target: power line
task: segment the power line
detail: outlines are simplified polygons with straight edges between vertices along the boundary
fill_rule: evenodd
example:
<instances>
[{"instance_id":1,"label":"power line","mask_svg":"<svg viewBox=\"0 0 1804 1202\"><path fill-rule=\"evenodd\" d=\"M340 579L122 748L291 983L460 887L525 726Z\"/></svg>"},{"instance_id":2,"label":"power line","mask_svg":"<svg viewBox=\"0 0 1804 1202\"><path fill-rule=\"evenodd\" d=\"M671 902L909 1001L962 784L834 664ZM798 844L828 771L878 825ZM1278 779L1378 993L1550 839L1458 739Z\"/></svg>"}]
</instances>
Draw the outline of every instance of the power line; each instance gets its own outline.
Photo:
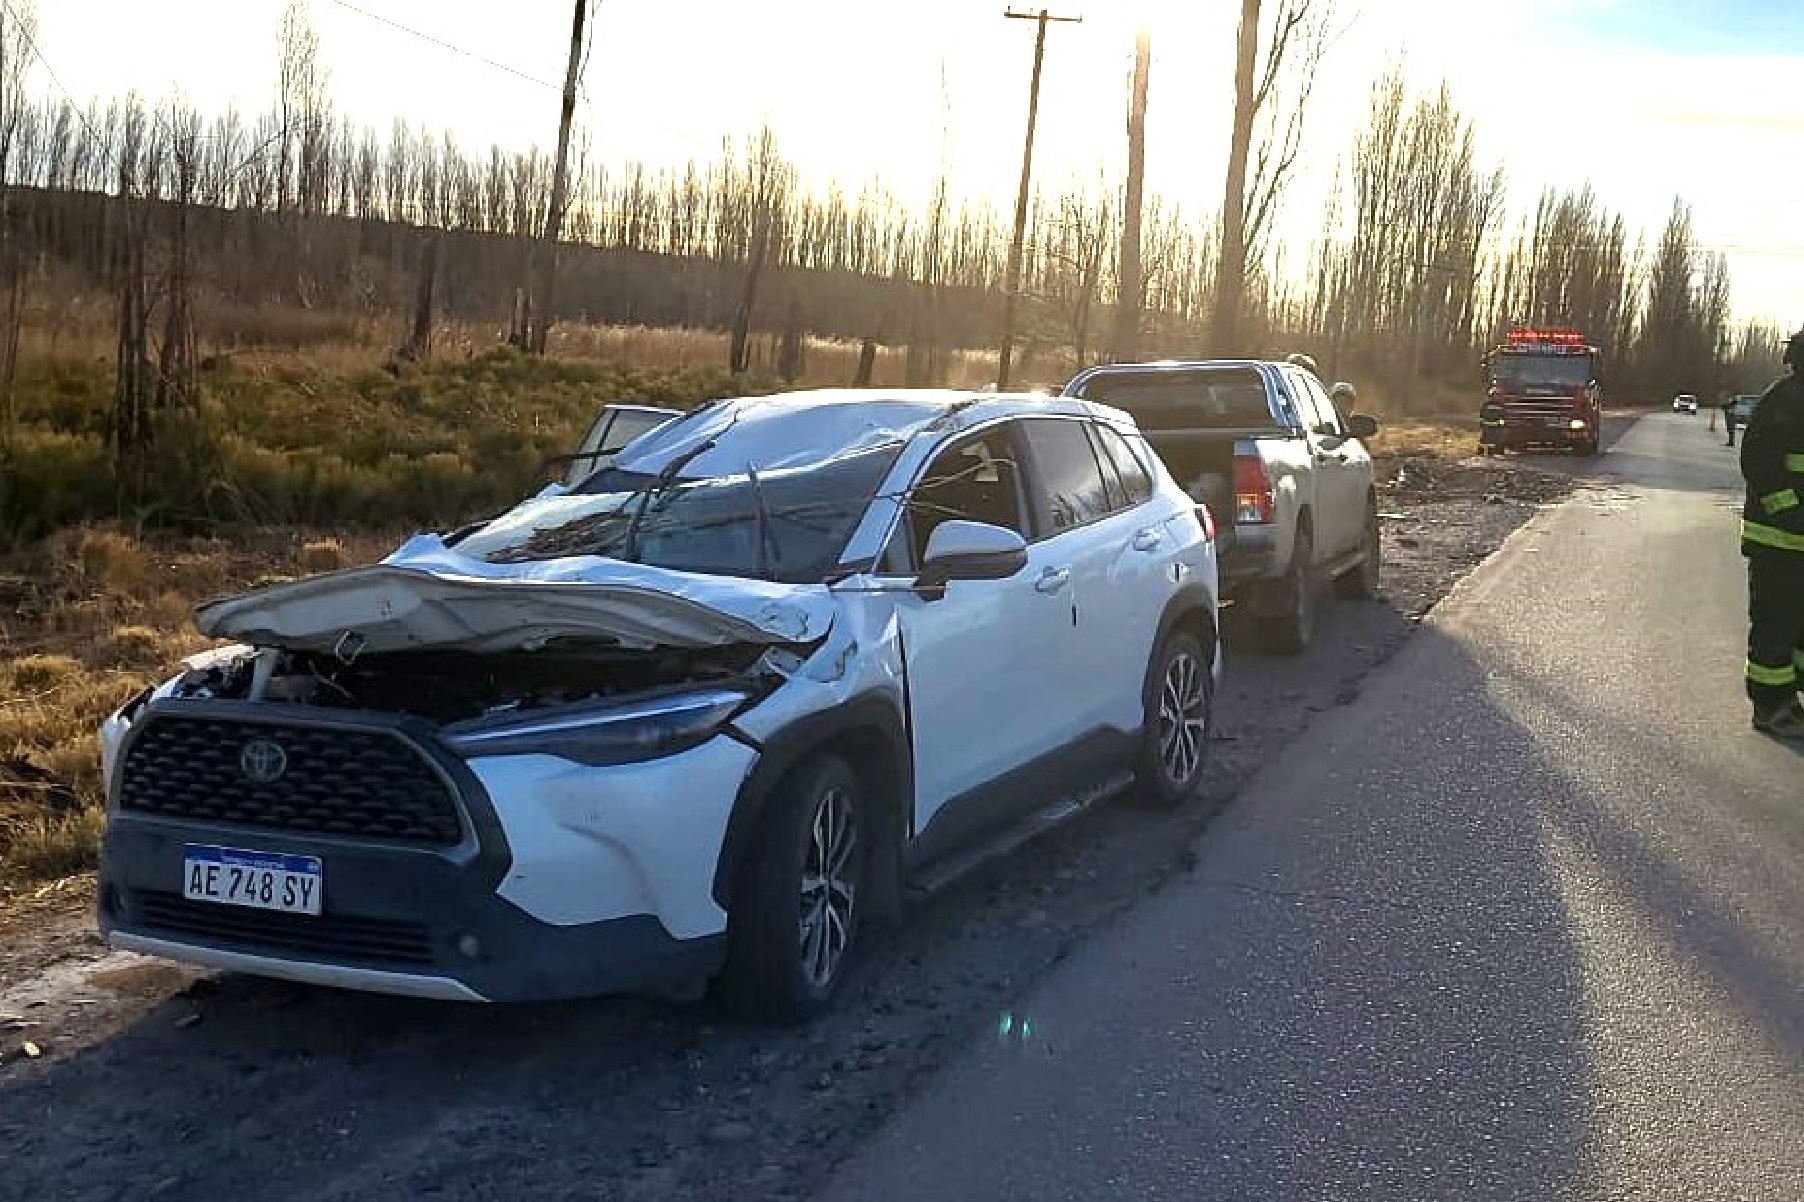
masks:
<instances>
[{"instance_id":1,"label":"power line","mask_svg":"<svg viewBox=\"0 0 1804 1202\"><path fill-rule=\"evenodd\" d=\"M9 0L0 0L0 5L17 28L34 56L66 99L71 110L87 132L89 137L98 143L103 141L69 90L62 82Z\"/></svg>"},{"instance_id":2,"label":"power line","mask_svg":"<svg viewBox=\"0 0 1804 1202\"><path fill-rule=\"evenodd\" d=\"M559 86L528 74L520 70L402 24L384 16L366 10L344 0L331 0L338 6L368 19L373 20L452 52L469 58L538 86L554 91L562 91Z\"/></svg>"},{"instance_id":3,"label":"power line","mask_svg":"<svg viewBox=\"0 0 1804 1202\"><path fill-rule=\"evenodd\" d=\"M551 91L562 92L560 86L528 74L518 69L364 9L346 0L331 0L335 5L451 52L471 59ZM714 149L713 144L698 137L656 122L640 120L639 124L699 147ZM593 113L597 111L585 82L580 86L585 106ZM584 49L582 71L586 70L593 42L593 30L591 26L588 45ZM600 0L592 0L592 10L600 8Z\"/></svg>"}]
</instances>

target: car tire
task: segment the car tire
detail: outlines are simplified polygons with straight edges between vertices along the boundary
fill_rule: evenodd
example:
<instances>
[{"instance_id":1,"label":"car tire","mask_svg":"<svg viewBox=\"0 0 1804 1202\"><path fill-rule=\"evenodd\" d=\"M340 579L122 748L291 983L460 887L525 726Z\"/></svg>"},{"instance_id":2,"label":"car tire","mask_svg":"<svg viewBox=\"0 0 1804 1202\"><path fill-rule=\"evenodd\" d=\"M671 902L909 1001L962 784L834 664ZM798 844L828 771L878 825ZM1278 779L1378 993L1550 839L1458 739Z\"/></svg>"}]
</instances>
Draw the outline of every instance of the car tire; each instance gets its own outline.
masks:
<instances>
[{"instance_id":1,"label":"car tire","mask_svg":"<svg viewBox=\"0 0 1804 1202\"><path fill-rule=\"evenodd\" d=\"M1145 694L1141 754L1136 773L1136 799L1150 808L1172 810L1192 795L1200 783L1207 764L1213 717L1213 657L1195 633L1175 629L1163 639L1149 665Z\"/></svg>"},{"instance_id":2,"label":"car tire","mask_svg":"<svg viewBox=\"0 0 1804 1202\"><path fill-rule=\"evenodd\" d=\"M1265 650L1276 654L1289 655L1299 654L1310 646L1315 636L1320 598L1320 581L1314 559L1313 539L1308 527L1298 530L1288 571L1277 588L1281 598L1277 612L1259 619L1260 641Z\"/></svg>"},{"instance_id":3,"label":"car tire","mask_svg":"<svg viewBox=\"0 0 1804 1202\"><path fill-rule=\"evenodd\" d=\"M1344 599L1369 600L1379 595L1382 556L1382 537L1376 502L1369 499L1365 523L1361 538L1361 557L1358 566L1338 577L1335 582L1336 594Z\"/></svg>"},{"instance_id":4,"label":"car tire","mask_svg":"<svg viewBox=\"0 0 1804 1202\"><path fill-rule=\"evenodd\" d=\"M721 999L734 1014L771 1025L795 1025L820 1013L832 1000L856 951L870 860L869 823L859 778L844 758L821 754L792 772L770 797L750 863L751 871L735 895L729 919L727 960L719 983Z\"/></svg>"}]
</instances>

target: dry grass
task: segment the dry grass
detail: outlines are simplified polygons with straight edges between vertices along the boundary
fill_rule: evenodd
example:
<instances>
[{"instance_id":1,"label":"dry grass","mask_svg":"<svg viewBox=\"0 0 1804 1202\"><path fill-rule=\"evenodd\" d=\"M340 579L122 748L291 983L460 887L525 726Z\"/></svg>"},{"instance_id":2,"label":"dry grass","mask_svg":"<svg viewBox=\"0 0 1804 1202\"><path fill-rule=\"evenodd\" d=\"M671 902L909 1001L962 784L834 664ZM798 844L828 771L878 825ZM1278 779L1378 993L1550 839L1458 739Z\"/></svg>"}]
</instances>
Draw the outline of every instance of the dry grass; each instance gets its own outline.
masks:
<instances>
[{"instance_id":1,"label":"dry grass","mask_svg":"<svg viewBox=\"0 0 1804 1202\"><path fill-rule=\"evenodd\" d=\"M1381 457L1426 455L1446 459L1463 459L1476 454L1478 449L1476 420L1403 418L1393 422L1381 422L1379 436L1368 444L1374 455Z\"/></svg>"},{"instance_id":2,"label":"dry grass","mask_svg":"<svg viewBox=\"0 0 1804 1202\"><path fill-rule=\"evenodd\" d=\"M92 866L104 815L96 733L105 716L138 690L166 677L180 658L207 645L189 621L194 603L264 576L292 576L376 559L395 544L392 535L310 537L294 531L258 531L233 540L163 537L138 539L112 527L85 527L61 532L34 549L0 564L0 576L27 583L30 592L16 615L0 621L0 898Z\"/></svg>"},{"instance_id":3,"label":"dry grass","mask_svg":"<svg viewBox=\"0 0 1804 1202\"><path fill-rule=\"evenodd\" d=\"M214 306L199 315L203 357L223 359L244 370L284 369L312 374L349 375L383 365L398 343L402 318L389 314L323 314L287 306ZM730 340L725 332L705 329L615 326L569 321L552 327L548 350L557 358L632 366L635 370L666 371L725 368ZM21 336L21 359L64 358L109 361L115 350L113 299L97 293L77 297L53 313L36 314ZM854 378L861 348L856 341L811 337L804 340L803 372L798 387L827 387L849 384ZM501 346L507 332L496 322L444 318L434 326L433 356L443 361L468 359ZM943 353L938 383L955 388L979 388L994 377L994 351L953 350ZM882 387L902 386L906 378L905 348L879 346L871 382ZM751 341L752 373L774 375L779 336L756 332Z\"/></svg>"}]
</instances>

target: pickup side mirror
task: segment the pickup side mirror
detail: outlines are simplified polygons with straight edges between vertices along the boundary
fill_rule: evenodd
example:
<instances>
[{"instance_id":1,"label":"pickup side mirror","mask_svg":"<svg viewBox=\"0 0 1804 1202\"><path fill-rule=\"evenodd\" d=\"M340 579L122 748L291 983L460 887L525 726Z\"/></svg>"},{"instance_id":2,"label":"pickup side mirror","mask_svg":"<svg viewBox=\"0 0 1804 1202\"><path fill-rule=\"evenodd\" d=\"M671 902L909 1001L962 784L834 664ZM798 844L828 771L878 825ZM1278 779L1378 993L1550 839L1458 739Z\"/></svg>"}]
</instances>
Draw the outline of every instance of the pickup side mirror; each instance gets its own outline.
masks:
<instances>
[{"instance_id":1,"label":"pickup side mirror","mask_svg":"<svg viewBox=\"0 0 1804 1202\"><path fill-rule=\"evenodd\" d=\"M951 580L999 580L1013 576L1027 565L1027 543L1018 532L985 523L954 519L938 523L930 536L915 587L924 592L939 592Z\"/></svg>"},{"instance_id":2,"label":"pickup side mirror","mask_svg":"<svg viewBox=\"0 0 1804 1202\"><path fill-rule=\"evenodd\" d=\"M1349 437L1362 440L1369 439L1377 435L1379 428L1378 422L1372 416L1355 414L1346 419L1347 432Z\"/></svg>"}]
</instances>

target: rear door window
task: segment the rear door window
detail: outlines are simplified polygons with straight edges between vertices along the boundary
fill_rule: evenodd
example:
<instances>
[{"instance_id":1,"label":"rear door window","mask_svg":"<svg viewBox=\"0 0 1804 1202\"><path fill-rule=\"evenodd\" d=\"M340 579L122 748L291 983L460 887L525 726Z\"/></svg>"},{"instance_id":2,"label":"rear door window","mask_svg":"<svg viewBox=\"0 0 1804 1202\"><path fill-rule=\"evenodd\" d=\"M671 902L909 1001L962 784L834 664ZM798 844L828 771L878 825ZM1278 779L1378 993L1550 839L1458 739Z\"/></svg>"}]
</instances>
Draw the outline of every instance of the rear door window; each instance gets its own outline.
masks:
<instances>
[{"instance_id":1,"label":"rear door window","mask_svg":"<svg viewBox=\"0 0 1804 1202\"><path fill-rule=\"evenodd\" d=\"M1030 488L1038 518L1037 533L1046 538L1090 523L1107 516L1111 509L1102 470L1085 427L1090 423L1072 419L1041 418L1023 421L1020 426L1031 465Z\"/></svg>"},{"instance_id":2,"label":"rear door window","mask_svg":"<svg viewBox=\"0 0 1804 1202\"><path fill-rule=\"evenodd\" d=\"M1287 372L1294 393L1303 407L1307 424L1313 433L1326 437L1339 437L1342 433L1338 414L1331 401L1317 381L1305 373L1297 371Z\"/></svg>"},{"instance_id":3,"label":"rear door window","mask_svg":"<svg viewBox=\"0 0 1804 1202\"><path fill-rule=\"evenodd\" d=\"M1152 496L1152 483L1146 468L1122 435L1108 425L1099 423L1092 428L1099 447L1107 464L1111 465L1122 492L1122 502L1129 507L1145 503Z\"/></svg>"}]
</instances>

